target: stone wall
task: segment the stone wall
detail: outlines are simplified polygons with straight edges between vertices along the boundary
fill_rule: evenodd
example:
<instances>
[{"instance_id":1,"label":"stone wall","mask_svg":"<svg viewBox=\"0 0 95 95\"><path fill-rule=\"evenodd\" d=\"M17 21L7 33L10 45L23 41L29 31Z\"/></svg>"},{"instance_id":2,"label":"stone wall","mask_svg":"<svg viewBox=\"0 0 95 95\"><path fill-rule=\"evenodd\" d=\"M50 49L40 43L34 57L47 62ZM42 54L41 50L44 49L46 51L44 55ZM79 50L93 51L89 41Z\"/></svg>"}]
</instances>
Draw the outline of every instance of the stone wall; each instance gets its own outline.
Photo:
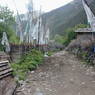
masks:
<instances>
[{"instance_id":1,"label":"stone wall","mask_svg":"<svg viewBox=\"0 0 95 95\"><path fill-rule=\"evenodd\" d=\"M11 44L11 50L10 54L9 54L12 61L15 62L19 61L21 57L22 56L33 49L38 49L44 52L49 50L48 49L47 47L49 46L45 45L38 45L24 44L19 45L13 44Z\"/></svg>"},{"instance_id":2,"label":"stone wall","mask_svg":"<svg viewBox=\"0 0 95 95\"><path fill-rule=\"evenodd\" d=\"M87 63L88 64L95 65L95 38L94 36L92 40L92 35L90 35L84 34L86 35L81 35L76 38L78 39L73 40L66 49L67 50L76 55L80 58L86 61Z\"/></svg>"}]
</instances>

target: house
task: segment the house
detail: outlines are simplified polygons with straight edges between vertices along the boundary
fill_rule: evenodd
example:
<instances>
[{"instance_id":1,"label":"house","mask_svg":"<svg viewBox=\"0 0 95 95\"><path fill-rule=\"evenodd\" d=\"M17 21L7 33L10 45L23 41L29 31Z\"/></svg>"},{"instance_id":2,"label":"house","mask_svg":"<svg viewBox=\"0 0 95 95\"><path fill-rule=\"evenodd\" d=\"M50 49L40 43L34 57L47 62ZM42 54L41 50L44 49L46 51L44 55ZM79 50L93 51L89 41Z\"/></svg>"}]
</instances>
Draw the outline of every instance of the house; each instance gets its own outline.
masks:
<instances>
[{"instance_id":1,"label":"house","mask_svg":"<svg viewBox=\"0 0 95 95\"><path fill-rule=\"evenodd\" d=\"M95 32L93 32L91 28L80 28L76 30L75 33L77 34L77 38L79 38L81 36L93 38L91 37L95 37Z\"/></svg>"}]
</instances>

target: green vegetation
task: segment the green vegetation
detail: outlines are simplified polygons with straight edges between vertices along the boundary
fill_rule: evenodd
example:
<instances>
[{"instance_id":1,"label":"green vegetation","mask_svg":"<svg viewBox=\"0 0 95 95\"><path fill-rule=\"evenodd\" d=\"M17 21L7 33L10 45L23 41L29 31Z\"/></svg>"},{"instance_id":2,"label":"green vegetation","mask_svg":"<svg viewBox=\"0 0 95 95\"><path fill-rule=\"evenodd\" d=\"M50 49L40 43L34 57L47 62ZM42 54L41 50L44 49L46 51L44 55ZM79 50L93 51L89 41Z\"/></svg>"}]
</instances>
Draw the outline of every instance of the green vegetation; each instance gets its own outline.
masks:
<instances>
[{"instance_id":1,"label":"green vegetation","mask_svg":"<svg viewBox=\"0 0 95 95\"><path fill-rule=\"evenodd\" d=\"M39 64L42 64L43 58L44 58L43 53L37 50L32 50L32 51L25 55L24 55L20 61L21 62L15 63L17 64L12 64L13 72L14 70L13 75L17 77L18 77L19 80L25 80L27 73L32 70L38 67Z\"/></svg>"},{"instance_id":2,"label":"green vegetation","mask_svg":"<svg viewBox=\"0 0 95 95\"><path fill-rule=\"evenodd\" d=\"M64 42L63 43L66 47L74 38L75 40L76 36L75 29L73 28L69 28L65 33L65 35L63 40Z\"/></svg>"},{"instance_id":3,"label":"green vegetation","mask_svg":"<svg viewBox=\"0 0 95 95\"><path fill-rule=\"evenodd\" d=\"M66 5L52 11L45 14L44 15L45 17L43 18L47 18L47 21L49 24L51 32L51 38L57 34L62 35L64 35L64 31L65 31L69 28L71 28L78 24L87 24L87 18L82 4L81 0L73 0L72 3ZM94 14L95 14L95 0L86 0L89 4L90 7Z\"/></svg>"},{"instance_id":4,"label":"green vegetation","mask_svg":"<svg viewBox=\"0 0 95 95\"><path fill-rule=\"evenodd\" d=\"M68 29L67 31L64 32L66 33L62 36L58 35L55 36L55 40L56 42L64 45L67 46L71 41L72 40L76 38L76 33L75 33L73 28Z\"/></svg>"},{"instance_id":5,"label":"green vegetation","mask_svg":"<svg viewBox=\"0 0 95 95\"><path fill-rule=\"evenodd\" d=\"M62 44L63 44L63 36L57 34L56 36L55 34L55 39L54 37L55 42Z\"/></svg>"},{"instance_id":6,"label":"green vegetation","mask_svg":"<svg viewBox=\"0 0 95 95\"><path fill-rule=\"evenodd\" d=\"M70 28L65 31L63 36L61 36L57 34L54 39L56 42L62 44L66 46L74 39L75 39L77 35L76 36L75 30L77 30L79 28L86 28L88 26L84 24L79 24L77 25L73 28Z\"/></svg>"},{"instance_id":7,"label":"green vegetation","mask_svg":"<svg viewBox=\"0 0 95 95\"><path fill-rule=\"evenodd\" d=\"M82 60L86 62L83 62L87 65L95 65L95 59L94 61L95 55L93 49L94 46L92 45L94 44L92 40L91 41L92 35L88 35L90 36L88 38L87 35L82 36L84 35L80 35L77 39L76 41L75 39L73 43L72 41L68 48L68 52L69 51L78 56L78 58L82 59ZM78 29L79 28L84 28L88 26L83 24L78 24L80 25L75 26L74 30ZM71 34L69 36L70 39L74 38L74 36L75 35ZM82 40L77 40L80 39ZM89 40L89 44L88 42ZM70 36L71 35L73 36Z\"/></svg>"},{"instance_id":8,"label":"green vegetation","mask_svg":"<svg viewBox=\"0 0 95 95\"><path fill-rule=\"evenodd\" d=\"M10 10L8 7L4 7L0 6L0 19L5 20L2 22L0 22L0 39L2 39L3 33L4 32L6 32L8 36L9 42L12 43L18 43L19 41L19 40L16 36L14 27L15 23L15 19L13 15L13 12L11 11ZM0 48L2 48L1 46L0 44ZM0 49L1 50L3 49Z\"/></svg>"},{"instance_id":9,"label":"green vegetation","mask_svg":"<svg viewBox=\"0 0 95 95\"><path fill-rule=\"evenodd\" d=\"M92 62L94 62L95 54L93 52L85 50L79 49L78 53L77 54L78 58L82 59L84 62L84 64L88 66L88 65L92 65L95 66L95 63Z\"/></svg>"},{"instance_id":10,"label":"green vegetation","mask_svg":"<svg viewBox=\"0 0 95 95\"><path fill-rule=\"evenodd\" d=\"M0 51L3 51L4 49L3 45L0 43Z\"/></svg>"},{"instance_id":11,"label":"green vegetation","mask_svg":"<svg viewBox=\"0 0 95 95\"><path fill-rule=\"evenodd\" d=\"M79 29L80 28L87 28L89 26L86 24L79 24L75 26L74 29L75 30Z\"/></svg>"},{"instance_id":12,"label":"green vegetation","mask_svg":"<svg viewBox=\"0 0 95 95\"><path fill-rule=\"evenodd\" d=\"M54 55L52 54L56 51L48 51L47 54L49 56Z\"/></svg>"}]
</instances>

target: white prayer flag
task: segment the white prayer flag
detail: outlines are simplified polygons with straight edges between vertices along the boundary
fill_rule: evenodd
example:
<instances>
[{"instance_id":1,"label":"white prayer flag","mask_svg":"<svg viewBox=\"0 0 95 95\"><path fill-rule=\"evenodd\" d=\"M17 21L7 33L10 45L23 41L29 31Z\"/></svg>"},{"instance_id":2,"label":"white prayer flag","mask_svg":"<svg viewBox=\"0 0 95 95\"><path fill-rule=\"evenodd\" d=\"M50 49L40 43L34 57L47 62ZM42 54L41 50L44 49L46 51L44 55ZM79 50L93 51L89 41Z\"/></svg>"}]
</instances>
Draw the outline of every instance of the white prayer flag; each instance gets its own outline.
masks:
<instances>
[{"instance_id":1,"label":"white prayer flag","mask_svg":"<svg viewBox=\"0 0 95 95\"><path fill-rule=\"evenodd\" d=\"M6 32L3 32L3 36L2 39L1 44L5 46L6 52L10 52L10 47L7 36Z\"/></svg>"},{"instance_id":2,"label":"white prayer flag","mask_svg":"<svg viewBox=\"0 0 95 95\"><path fill-rule=\"evenodd\" d=\"M83 5L87 16L88 22L89 23L91 27L93 32L95 32L95 17L88 5L86 4L84 0L82 0Z\"/></svg>"}]
</instances>

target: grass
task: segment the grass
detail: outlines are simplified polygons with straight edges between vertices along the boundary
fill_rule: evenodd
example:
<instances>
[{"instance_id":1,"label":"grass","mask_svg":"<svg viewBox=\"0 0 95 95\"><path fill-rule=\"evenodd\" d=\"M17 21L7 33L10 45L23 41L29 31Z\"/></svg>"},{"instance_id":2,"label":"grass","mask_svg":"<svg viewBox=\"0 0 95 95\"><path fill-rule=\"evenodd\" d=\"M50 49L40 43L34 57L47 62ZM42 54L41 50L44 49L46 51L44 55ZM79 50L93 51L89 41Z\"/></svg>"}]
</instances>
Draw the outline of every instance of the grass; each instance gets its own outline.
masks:
<instances>
[{"instance_id":1,"label":"grass","mask_svg":"<svg viewBox=\"0 0 95 95\"><path fill-rule=\"evenodd\" d=\"M39 65L43 63L43 59L44 57L43 53L37 50L33 50L27 54L23 56L19 62L11 65L11 66L13 69L13 75L17 77L19 81L20 80L25 80L27 73L32 70L37 68L38 66Z\"/></svg>"}]
</instances>

